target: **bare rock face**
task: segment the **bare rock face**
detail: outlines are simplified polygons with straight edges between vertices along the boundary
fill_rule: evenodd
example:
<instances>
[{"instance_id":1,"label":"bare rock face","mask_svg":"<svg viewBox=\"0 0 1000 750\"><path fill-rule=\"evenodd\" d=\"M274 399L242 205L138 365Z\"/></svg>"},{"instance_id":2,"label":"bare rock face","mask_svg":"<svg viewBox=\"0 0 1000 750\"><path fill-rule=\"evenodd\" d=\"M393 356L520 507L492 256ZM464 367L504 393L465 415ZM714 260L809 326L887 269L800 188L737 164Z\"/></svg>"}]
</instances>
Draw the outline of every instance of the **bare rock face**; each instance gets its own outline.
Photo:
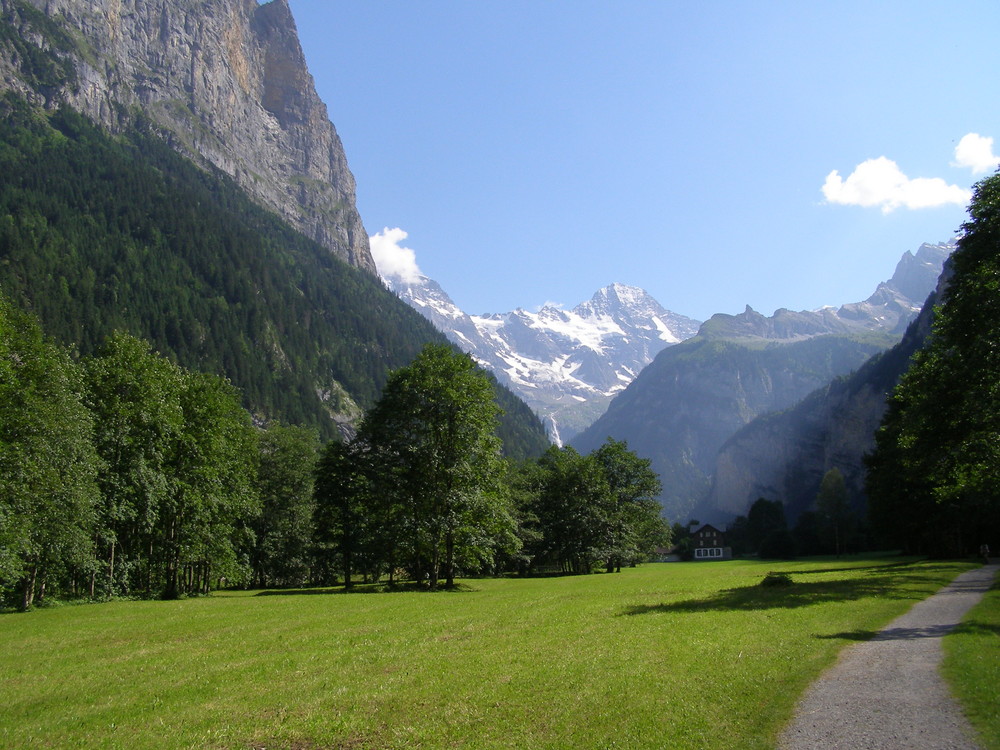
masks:
<instances>
[{"instance_id":1,"label":"bare rock face","mask_svg":"<svg viewBox=\"0 0 1000 750\"><path fill-rule=\"evenodd\" d=\"M0 10L23 38L46 50L60 45L42 30L30 7L38 8L63 35L58 55L75 67L74 75L55 91L27 85L22 66L7 48L0 66L3 87L20 91L44 106L69 104L114 131L144 114L177 150L199 162L211 164L231 176L253 198L350 263L375 273L367 236L355 204L355 184L339 138L307 68L287 0L273 0L260 6L256 0L0 0Z\"/></svg>"}]
</instances>

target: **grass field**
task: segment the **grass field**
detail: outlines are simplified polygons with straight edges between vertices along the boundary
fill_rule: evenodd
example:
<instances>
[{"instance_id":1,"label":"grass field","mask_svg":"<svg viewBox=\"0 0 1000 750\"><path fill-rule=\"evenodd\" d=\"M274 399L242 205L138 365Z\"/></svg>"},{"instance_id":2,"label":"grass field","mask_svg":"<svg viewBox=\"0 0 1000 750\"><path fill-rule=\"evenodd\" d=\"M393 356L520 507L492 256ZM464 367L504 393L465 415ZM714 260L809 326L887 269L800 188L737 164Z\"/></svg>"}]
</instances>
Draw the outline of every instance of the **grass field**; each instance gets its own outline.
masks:
<instances>
[{"instance_id":1,"label":"grass field","mask_svg":"<svg viewBox=\"0 0 1000 750\"><path fill-rule=\"evenodd\" d=\"M371 593L239 592L174 602L132 602L56 607L0 619L0 747L198 748L710 748L769 748L805 688L846 644L878 628L971 565L879 558L778 563L743 562L652 564L614 574L559 578L464 580L459 591ZM770 570L790 572L793 586L766 588L756 585Z\"/></svg>"}]
</instances>

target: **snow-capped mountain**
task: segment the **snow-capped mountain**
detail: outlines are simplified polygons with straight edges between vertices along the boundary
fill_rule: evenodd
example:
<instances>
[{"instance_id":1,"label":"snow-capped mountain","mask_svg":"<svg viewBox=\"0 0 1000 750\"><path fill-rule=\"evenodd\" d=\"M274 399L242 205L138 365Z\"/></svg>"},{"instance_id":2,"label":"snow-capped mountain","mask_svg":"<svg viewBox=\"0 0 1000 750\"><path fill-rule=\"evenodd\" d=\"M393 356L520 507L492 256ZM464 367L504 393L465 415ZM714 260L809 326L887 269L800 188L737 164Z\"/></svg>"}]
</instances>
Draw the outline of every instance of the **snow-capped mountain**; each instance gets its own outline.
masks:
<instances>
[{"instance_id":1,"label":"snow-capped mountain","mask_svg":"<svg viewBox=\"0 0 1000 750\"><path fill-rule=\"evenodd\" d=\"M536 313L519 308L512 312L475 316L464 313L432 279L422 276L411 282L389 277L385 281L405 301L419 311L454 342L495 373L499 379L521 397L545 420L551 436L558 444L573 436L601 415L614 395L625 388L661 350L696 334L700 322L669 311L642 289L615 283L598 291L591 299L569 310L547 305Z\"/></svg>"}]
</instances>

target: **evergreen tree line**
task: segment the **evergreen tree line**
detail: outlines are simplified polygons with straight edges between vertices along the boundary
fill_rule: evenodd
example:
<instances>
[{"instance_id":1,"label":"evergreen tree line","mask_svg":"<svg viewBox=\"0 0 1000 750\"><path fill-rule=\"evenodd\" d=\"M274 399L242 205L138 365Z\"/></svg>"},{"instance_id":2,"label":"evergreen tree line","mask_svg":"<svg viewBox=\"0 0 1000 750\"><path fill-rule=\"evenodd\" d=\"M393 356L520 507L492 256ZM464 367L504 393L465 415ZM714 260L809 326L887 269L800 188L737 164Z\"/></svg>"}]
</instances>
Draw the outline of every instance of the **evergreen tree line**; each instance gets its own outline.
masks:
<instances>
[{"instance_id":1,"label":"evergreen tree line","mask_svg":"<svg viewBox=\"0 0 1000 750\"><path fill-rule=\"evenodd\" d=\"M128 331L187 369L224 374L240 389L244 405L258 420L311 425L327 440L337 433L331 414L357 414L373 405L390 371L411 361L425 343L445 341L430 323L387 290L375 276L349 265L250 200L231 179L215 170L200 169L173 151L150 123L137 115L133 126L114 139L71 108L44 113L9 93L0 98L0 287L17 304L32 310L55 340L91 356L114 331ZM505 388L494 385L506 415L502 426L505 450L516 456L539 455L546 447L544 428L531 411Z\"/></svg>"},{"instance_id":2,"label":"evergreen tree line","mask_svg":"<svg viewBox=\"0 0 1000 750\"><path fill-rule=\"evenodd\" d=\"M865 516L851 508L844 478L839 469L833 468L826 472L811 508L799 515L794 525L789 525L784 506L780 501L758 498L750 507L747 514L738 516L729 526L726 538L735 555L756 555L762 558L789 559L799 556L848 554L874 549L873 541Z\"/></svg>"},{"instance_id":3,"label":"evergreen tree line","mask_svg":"<svg viewBox=\"0 0 1000 750\"><path fill-rule=\"evenodd\" d=\"M978 182L974 190L962 236L950 261L952 274L935 313L931 333L897 386L876 438L876 447L867 460L867 487L871 522L889 542L910 553L952 556L969 555L986 543L995 551L1000 543L1000 390L1000 172Z\"/></svg>"},{"instance_id":4,"label":"evergreen tree line","mask_svg":"<svg viewBox=\"0 0 1000 750\"><path fill-rule=\"evenodd\" d=\"M528 571L544 563L586 573L598 560L610 568L636 562L665 538L655 498L659 485L647 464L613 441L590 457L554 447L539 461L517 465L502 456L493 383L470 359L446 345L428 345L411 365L392 372L383 395L364 419L357 438L345 444L333 439L322 448L314 428L276 424L256 428L235 387L219 376L185 370L130 334L114 333L91 355L80 357L46 337L36 319L0 296L0 593L6 606L26 609L50 597L168 597L204 593L220 586L292 586L405 577L435 586L460 574Z\"/></svg>"},{"instance_id":5,"label":"evergreen tree line","mask_svg":"<svg viewBox=\"0 0 1000 750\"><path fill-rule=\"evenodd\" d=\"M731 548L733 556L755 556L768 559L790 559L801 556L850 554L874 549L872 536L864 515L851 507L843 474L837 468L827 471L810 509L800 514L793 525L789 523L783 501L760 497L750 507L746 515L739 515L728 524L725 533L725 544ZM683 560L694 559L693 532L701 523L693 519L685 526L676 522L671 529L677 553Z\"/></svg>"}]
</instances>

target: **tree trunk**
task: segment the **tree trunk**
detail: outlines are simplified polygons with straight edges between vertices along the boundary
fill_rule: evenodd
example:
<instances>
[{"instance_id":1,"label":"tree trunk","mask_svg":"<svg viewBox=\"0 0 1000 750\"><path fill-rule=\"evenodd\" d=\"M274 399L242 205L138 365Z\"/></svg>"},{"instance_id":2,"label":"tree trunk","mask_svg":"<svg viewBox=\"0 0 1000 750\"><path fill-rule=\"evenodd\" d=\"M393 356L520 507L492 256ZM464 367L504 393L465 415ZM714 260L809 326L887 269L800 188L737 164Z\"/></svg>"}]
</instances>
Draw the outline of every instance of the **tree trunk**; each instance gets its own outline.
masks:
<instances>
[{"instance_id":1,"label":"tree trunk","mask_svg":"<svg viewBox=\"0 0 1000 750\"><path fill-rule=\"evenodd\" d=\"M446 546L445 574L446 576L446 587L450 588L454 588L454 534L450 529L446 534L445 542Z\"/></svg>"},{"instance_id":2,"label":"tree trunk","mask_svg":"<svg viewBox=\"0 0 1000 750\"><path fill-rule=\"evenodd\" d=\"M428 572L429 582L429 586L431 590L437 590L438 582L440 571L440 538L436 538L434 541L430 568Z\"/></svg>"},{"instance_id":3,"label":"tree trunk","mask_svg":"<svg viewBox=\"0 0 1000 750\"><path fill-rule=\"evenodd\" d=\"M109 597L113 597L114 593L114 574L115 562L116 544L114 540L112 540L110 548L108 580L108 593Z\"/></svg>"},{"instance_id":4,"label":"tree trunk","mask_svg":"<svg viewBox=\"0 0 1000 750\"><path fill-rule=\"evenodd\" d=\"M30 609L34 600L34 592L37 573L37 564L32 566L26 579L23 593L21 610L26 611Z\"/></svg>"}]
</instances>

